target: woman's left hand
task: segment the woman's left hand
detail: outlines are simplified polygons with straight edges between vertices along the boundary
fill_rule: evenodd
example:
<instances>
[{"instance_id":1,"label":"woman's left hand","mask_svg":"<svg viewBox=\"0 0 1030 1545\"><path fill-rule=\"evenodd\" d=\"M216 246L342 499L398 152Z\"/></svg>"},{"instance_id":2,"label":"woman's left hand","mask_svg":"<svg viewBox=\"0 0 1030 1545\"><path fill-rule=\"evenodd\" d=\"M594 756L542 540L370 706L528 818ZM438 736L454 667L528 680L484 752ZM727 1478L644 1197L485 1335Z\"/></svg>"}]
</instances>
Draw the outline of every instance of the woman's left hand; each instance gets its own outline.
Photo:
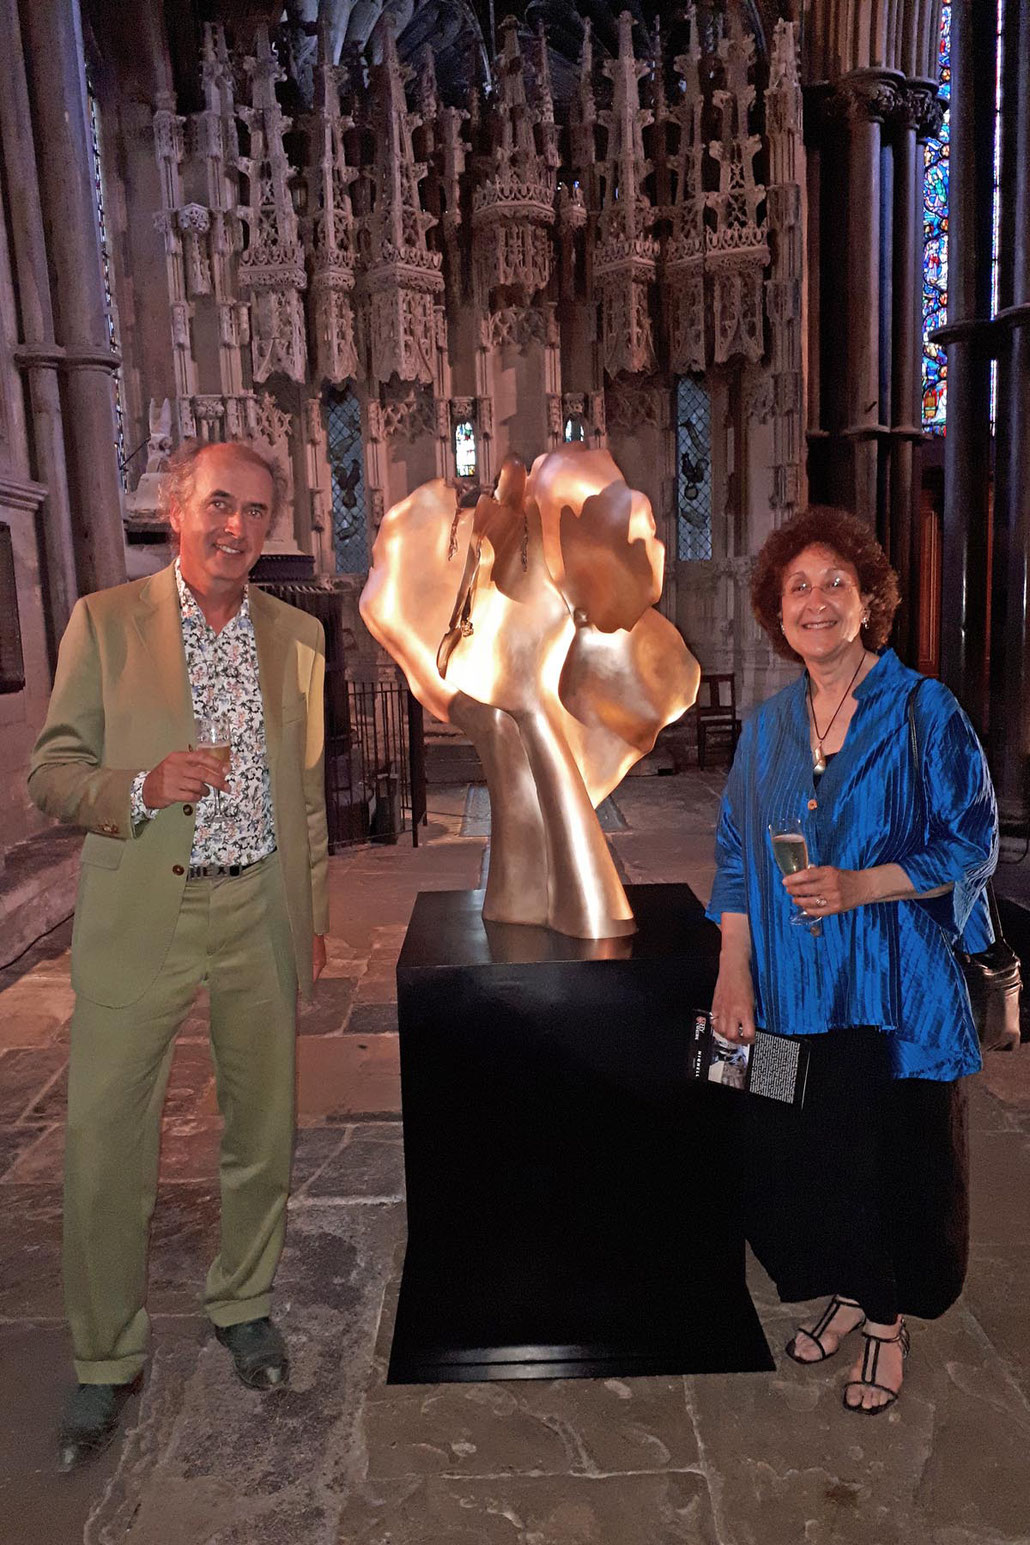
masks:
<instances>
[{"instance_id":1,"label":"woman's left hand","mask_svg":"<svg viewBox=\"0 0 1030 1545\"><path fill-rule=\"evenodd\" d=\"M862 904L868 899L863 884L863 871L847 870L826 865L811 867L784 878L782 883L791 896L810 917L817 918L844 912Z\"/></svg>"}]
</instances>

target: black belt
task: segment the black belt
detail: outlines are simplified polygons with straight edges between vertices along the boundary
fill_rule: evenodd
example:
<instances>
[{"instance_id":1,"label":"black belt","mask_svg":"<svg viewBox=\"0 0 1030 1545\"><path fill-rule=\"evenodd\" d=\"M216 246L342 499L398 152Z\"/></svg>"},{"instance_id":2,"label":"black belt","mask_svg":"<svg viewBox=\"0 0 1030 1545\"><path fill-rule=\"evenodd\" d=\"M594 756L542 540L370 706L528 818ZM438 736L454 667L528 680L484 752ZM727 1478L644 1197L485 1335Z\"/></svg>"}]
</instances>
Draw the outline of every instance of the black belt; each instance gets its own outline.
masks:
<instances>
[{"instance_id":1,"label":"black belt","mask_svg":"<svg viewBox=\"0 0 1030 1545\"><path fill-rule=\"evenodd\" d=\"M259 859L247 864L236 863L227 865L213 864L191 865L188 871L188 879L230 877L237 877L262 862L272 855L268 854Z\"/></svg>"}]
</instances>

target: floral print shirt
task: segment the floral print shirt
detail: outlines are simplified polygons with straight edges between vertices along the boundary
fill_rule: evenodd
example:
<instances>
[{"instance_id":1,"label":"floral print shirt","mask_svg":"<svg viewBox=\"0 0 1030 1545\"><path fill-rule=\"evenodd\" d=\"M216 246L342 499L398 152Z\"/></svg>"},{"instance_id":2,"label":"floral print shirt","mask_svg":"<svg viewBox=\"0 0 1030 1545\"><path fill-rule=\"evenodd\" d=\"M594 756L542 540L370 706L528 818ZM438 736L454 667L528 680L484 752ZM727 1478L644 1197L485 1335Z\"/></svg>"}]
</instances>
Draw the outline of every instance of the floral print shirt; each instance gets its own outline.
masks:
<instances>
[{"instance_id":1,"label":"floral print shirt","mask_svg":"<svg viewBox=\"0 0 1030 1545\"><path fill-rule=\"evenodd\" d=\"M276 840L256 643L247 594L237 614L216 635L184 580L177 559L175 570L187 667L195 718L228 717L232 743L228 793L221 794L221 815L217 811L213 791L198 802L190 865L251 865L275 850ZM137 823L156 814L143 804L142 785L148 773L140 772L132 787L132 816Z\"/></svg>"}]
</instances>

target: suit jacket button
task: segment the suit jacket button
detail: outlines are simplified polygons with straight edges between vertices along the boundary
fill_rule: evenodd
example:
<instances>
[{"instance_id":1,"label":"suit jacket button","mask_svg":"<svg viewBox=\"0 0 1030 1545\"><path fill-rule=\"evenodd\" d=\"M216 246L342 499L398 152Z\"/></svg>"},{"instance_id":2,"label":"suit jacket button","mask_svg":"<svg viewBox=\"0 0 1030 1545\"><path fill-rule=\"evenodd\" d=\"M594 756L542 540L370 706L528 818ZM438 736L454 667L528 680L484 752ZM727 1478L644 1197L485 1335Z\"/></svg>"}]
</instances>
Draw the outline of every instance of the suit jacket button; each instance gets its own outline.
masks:
<instances>
[{"instance_id":1,"label":"suit jacket button","mask_svg":"<svg viewBox=\"0 0 1030 1545\"><path fill-rule=\"evenodd\" d=\"M184 804L183 809L184 815L189 816L193 814L193 806L189 804Z\"/></svg>"},{"instance_id":2,"label":"suit jacket button","mask_svg":"<svg viewBox=\"0 0 1030 1545\"><path fill-rule=\"evenodd\" d=\"M172 871L174 875L179 876L183 875L185 873L184 866L177 864L173 866Z\"/></svg>"},{"instance_id":3,"label":"suit jacket button","mask_svg":"<svg viewBox=\"0 0 1030 1545\"><path fill-rule=\"evenodd\" d=\"M818 808L818 801L814 798L808 800L808 810L814 810Z\"/></svg>"}]
</instances>

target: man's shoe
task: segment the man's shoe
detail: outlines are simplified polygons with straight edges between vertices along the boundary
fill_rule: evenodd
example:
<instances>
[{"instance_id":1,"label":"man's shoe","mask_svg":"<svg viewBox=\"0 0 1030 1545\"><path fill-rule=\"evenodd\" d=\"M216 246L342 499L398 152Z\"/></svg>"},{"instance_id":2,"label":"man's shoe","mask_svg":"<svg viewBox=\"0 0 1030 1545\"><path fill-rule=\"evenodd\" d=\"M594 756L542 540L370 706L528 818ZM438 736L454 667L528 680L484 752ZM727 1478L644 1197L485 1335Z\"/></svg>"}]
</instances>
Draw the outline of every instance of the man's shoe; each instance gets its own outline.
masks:
<instances>
[{"instance_id":1,"label":"man's shoe","mask_svg":"<svg viewBox=\"0 0 1030 1545\"><path fill-rule=\"evenodd\" d=\"M259 1390L269 1390L285 1386L289 1377L289 1366L285 1343L278 1330L267 1317L225 1327L215 1326L215 1333L219 1342L227 1347L232 1357L236 1374L246 1386Z\"/></svg>"},{"instance_id":2,"label":"man's shoe","mask_svg":"<svg viewBox=\"0 0 1030 1545\"><path fill-rule=\"evenodd\" d=\"M139 1380L126 1384L79 1384L68 1399L59 1429L58 1450L58 1466L61 1472L71 1471L94 1457L106 1448L117 1433L121 1411L126 1399L138 1386Z\"/></svg>"}]
</instances>

